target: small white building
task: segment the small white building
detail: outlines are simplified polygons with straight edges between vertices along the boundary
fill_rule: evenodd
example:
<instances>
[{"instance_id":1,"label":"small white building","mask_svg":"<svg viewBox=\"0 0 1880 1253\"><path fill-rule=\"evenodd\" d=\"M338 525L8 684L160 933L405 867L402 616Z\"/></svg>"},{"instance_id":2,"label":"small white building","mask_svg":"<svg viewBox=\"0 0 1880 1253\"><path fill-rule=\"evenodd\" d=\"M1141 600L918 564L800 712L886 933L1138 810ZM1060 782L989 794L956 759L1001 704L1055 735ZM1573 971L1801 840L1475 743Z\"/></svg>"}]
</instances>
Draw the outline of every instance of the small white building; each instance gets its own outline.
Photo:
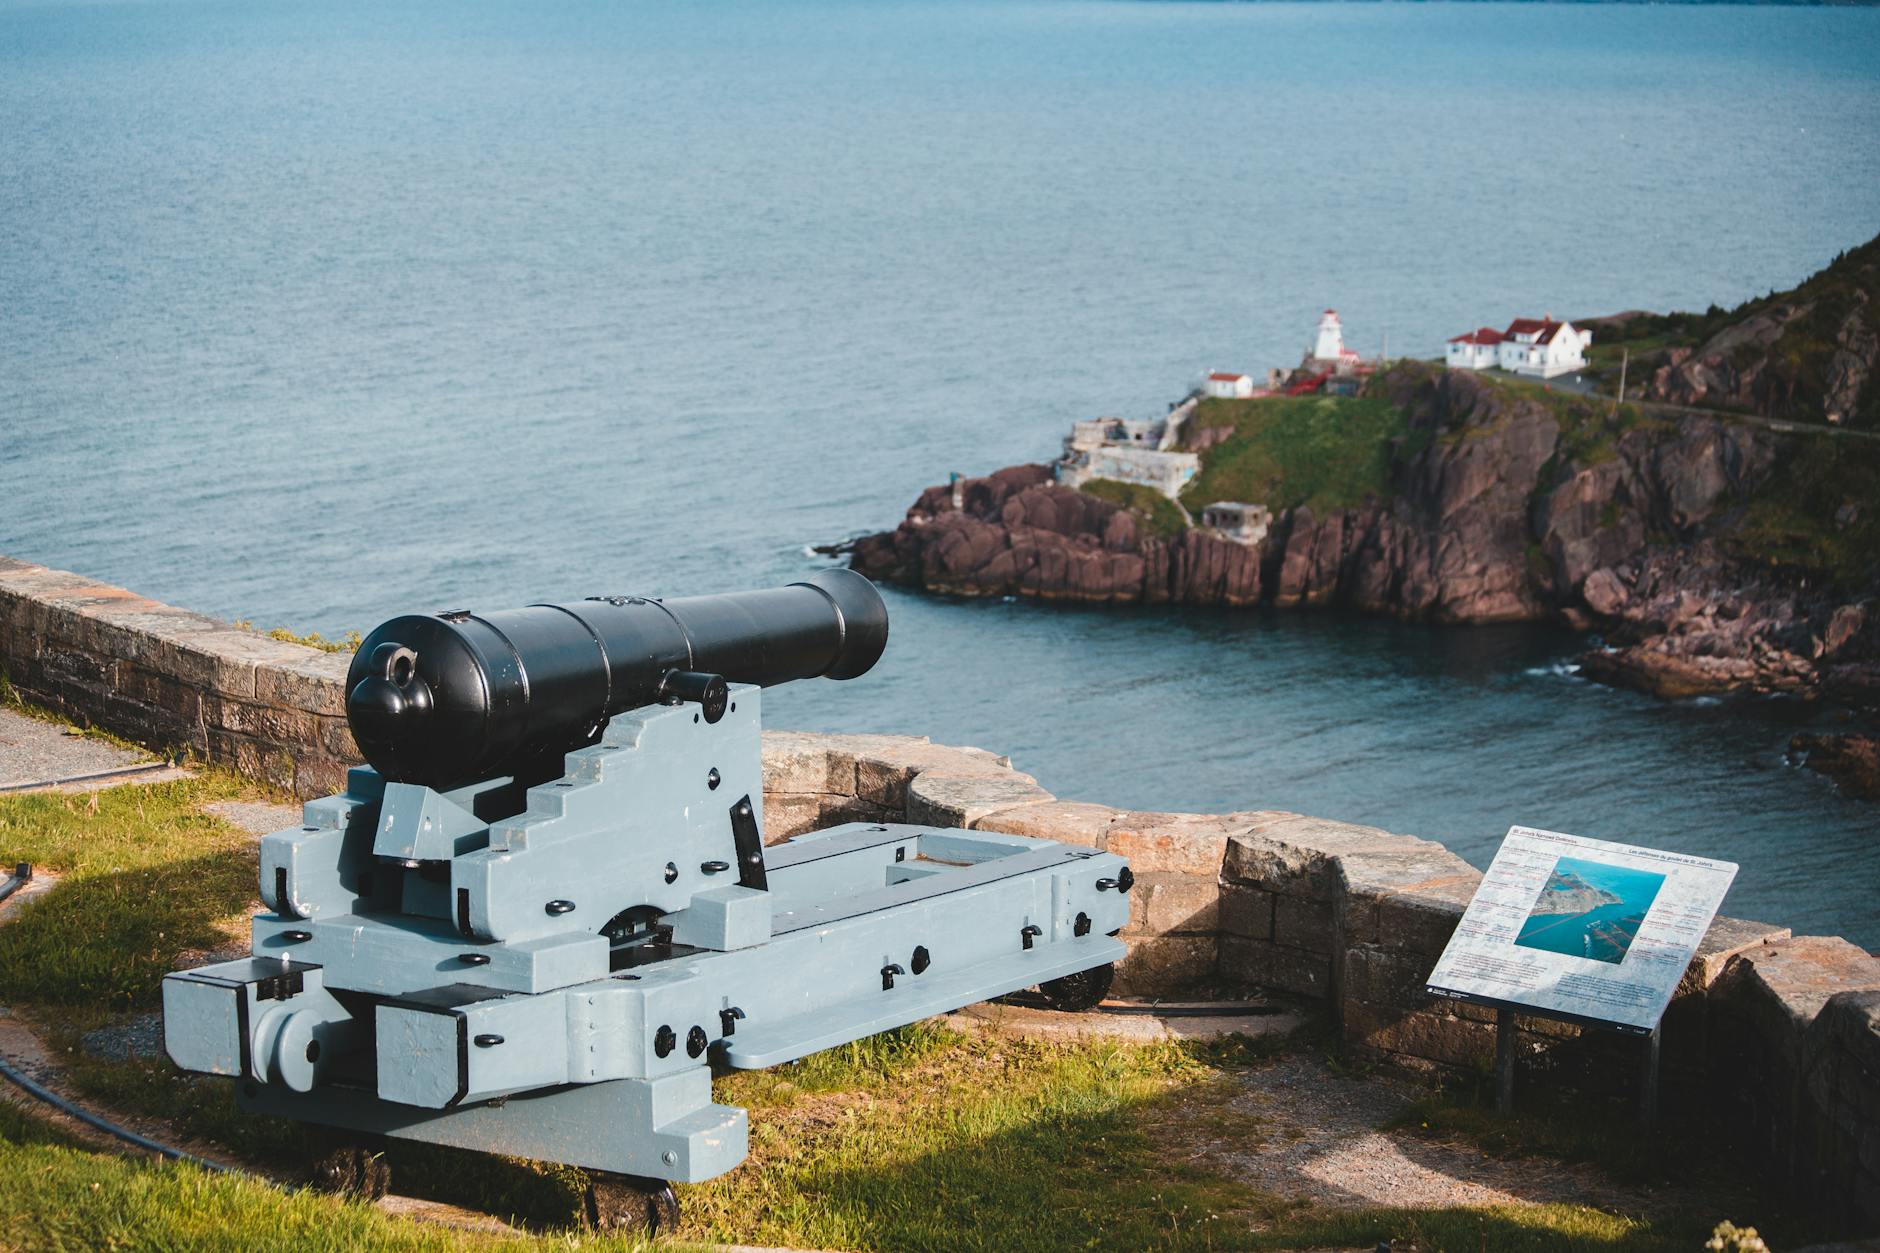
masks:
<instances>
[{"instance_id":1,"label":"small white building","mask_svg":"<svg viewBox=\"0 0 1880 1253\"><path fill-rule=\"evenodd\" d=\"M1360 354L1344 345L1341 320L1334 309L1326 309L1318 325L1314 346L1311 353L1311 361L1321 366L1333 365L1346 369L1355 368L1360 360Z\"/></svg>"},{"instance_id":2,"label":"small white building","mask_svg":"<svg viewBox=\"0 0 1880 1253\"><path fill-rule=\"evenodd\" d=\"M1256 545L1265 538L1271 526L1272 516L1267 506L1238 502L1217 502L1204 507L1202 511L1202 525L1237 543Z\"/></svg>"},{"instance_id":3,"label":"small white building","mask_svg":"<svg viewBox=\"0 0 1880 1253\"><path fill-rule=\"evenodd\" d=\"M1251 397L1255 389L1254 381L1249 375L1226 372L1212 372L1206 377L1205 390L1208 397L1226 399L1242 399Z\"/></svg>"},{"instance_id":4,"label":"small white building","mask_svg":"<svg viewBox=\"0 0 1880 1253\"><path fill-rule=\"evenodd\" d=\"M1546 378L1585 369L1584 351L1592 343L1592 333L1546 316L1542 319L1517 318L1502 332L1484 326L1447 342L1446 363L1453 368L1478 369L1496 367L1517 374Z\"/></svg>"},{"instance_id":5,"label":"small white building","mask_svg":"<svg viewBox=\"0 0 1880 1253\"><path fill-rule=\"evenodd\" d=\"M1446 361L1449 368L1466 369L1479 369L1495 367L1498 360L1498 346L1503 340L1503 333L1488 327L1482 327L1449 340L1447 346Z\"/></svg>"}]
</instances>

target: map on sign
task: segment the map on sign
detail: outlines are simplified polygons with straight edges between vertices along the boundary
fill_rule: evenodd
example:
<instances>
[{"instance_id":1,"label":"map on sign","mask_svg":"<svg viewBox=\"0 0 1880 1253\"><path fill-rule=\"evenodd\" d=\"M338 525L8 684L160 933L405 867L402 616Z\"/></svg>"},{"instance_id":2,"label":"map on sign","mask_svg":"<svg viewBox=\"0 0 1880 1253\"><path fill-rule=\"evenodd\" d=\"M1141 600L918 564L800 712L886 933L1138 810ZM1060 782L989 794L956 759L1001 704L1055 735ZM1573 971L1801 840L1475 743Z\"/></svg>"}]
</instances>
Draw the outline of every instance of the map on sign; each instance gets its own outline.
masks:
<instances>
[{"instance_id":1,"label":"map on sign","mask_svg":"<svg viewBox=\"0 0 1880 1253\"><path fill-rule=\"evenodd\" d=\"M1526 1011L1643 1034L1654 1029L1739 869L1732 863L1516 826L1510 830L1427 983L1431 995Z\"/></svg>"}]
</instances>

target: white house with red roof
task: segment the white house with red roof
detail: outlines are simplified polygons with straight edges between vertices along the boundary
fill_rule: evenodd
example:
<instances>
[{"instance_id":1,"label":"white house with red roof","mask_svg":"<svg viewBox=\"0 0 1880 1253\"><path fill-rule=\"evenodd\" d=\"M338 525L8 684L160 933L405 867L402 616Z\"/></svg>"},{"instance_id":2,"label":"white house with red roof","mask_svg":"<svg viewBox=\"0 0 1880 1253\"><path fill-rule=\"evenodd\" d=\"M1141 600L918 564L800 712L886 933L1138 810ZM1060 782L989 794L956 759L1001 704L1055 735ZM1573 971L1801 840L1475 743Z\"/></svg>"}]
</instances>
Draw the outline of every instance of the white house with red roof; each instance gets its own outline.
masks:
<instances>
[{"instance_id":1,"label":"white house with red roof","mask_svg":"<svg viewBox=\"0 0 1880 1253\"><path fill-rule=\"evenodd\" d=\"M1498 359L1498 345L1504 340L1501 332L1489 327L1480 327L1448 341L1446 359L1449 368L1480 369L1496 366Z\"/></svg>"},{"instance_id":2,"label":"white house with red roof","mask_svg":"<svg viewBox=\"0 0 1880 1253\"><path fill-rule=\"evenodd\" d=\"M1592 333L1547 316L1540 319L1521 318L1513 320L1503 332L1484 327L1449 340L1445 359L1452 368L1480 369L1494 366L1513 373L1548 378L1585 368L1584 351L1592 343Z\"/></svg>"},{"instance_id":3,"label":"white house with red roof","mask_svg":"<svg viewBox=\"0 0 1880 1253\"><path fill-rule=\"evenodd\" d=\"M1233 399L1243 399L1253 396L1255 389L1254 381L1250 376L1238 373L1216 371L1210 373L1205 381L1204 389L1207 396L1212 398Z\"/></svg>"}]
</instances>

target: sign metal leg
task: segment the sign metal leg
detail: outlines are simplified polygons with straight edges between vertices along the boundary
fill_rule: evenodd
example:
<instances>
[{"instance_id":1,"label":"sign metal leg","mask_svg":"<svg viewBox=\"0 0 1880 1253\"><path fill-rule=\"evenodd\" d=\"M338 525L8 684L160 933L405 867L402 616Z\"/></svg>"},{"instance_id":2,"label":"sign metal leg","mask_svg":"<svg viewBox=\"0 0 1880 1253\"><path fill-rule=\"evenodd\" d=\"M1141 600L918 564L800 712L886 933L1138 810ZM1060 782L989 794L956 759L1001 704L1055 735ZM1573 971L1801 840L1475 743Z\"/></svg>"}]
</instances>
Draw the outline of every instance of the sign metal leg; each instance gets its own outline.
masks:
<instances>
[{"instance_id":1,"label":"sign metal leg","mask_svg":"<svg viewBox=\"0 0 1880 1253\"><path fill-rule=\"evenodd\" d=\"M1661 1026L1655 1025L1646 1040L1639 1070L1639 1119L1644 1126L1651 1127L1657 1122L1659 1111L1659 1068L1661 1048Z\"/></svg>"},{"instance_id":2,"label":"sign metal leg","mask_svg":"<svg viewBox=\"0 0 1880 1253\"><path fill-rule=\"evenodd\" d=\"M1506 1008L1496 1008L1496 1048L1494 1070L1496 1109L1502 1113L1512 1112L1515 1062L1514 1013Z\"/></svg>"}]
</instances>

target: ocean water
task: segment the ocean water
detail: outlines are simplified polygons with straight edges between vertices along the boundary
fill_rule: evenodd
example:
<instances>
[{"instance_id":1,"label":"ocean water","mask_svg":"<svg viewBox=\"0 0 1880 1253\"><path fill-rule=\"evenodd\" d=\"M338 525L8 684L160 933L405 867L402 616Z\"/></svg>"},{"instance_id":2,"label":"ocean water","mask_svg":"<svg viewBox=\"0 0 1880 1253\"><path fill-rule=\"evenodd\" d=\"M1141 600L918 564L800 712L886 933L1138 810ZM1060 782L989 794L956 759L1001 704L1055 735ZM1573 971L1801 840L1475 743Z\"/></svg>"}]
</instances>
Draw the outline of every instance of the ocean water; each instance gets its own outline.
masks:
<instances>
[{"instance_id":1,"label":"ocean water","mask_svg":"<svg viewBox=\"0 0 1880 1253\"><path fill-rule=\"evenodd\" d=\"M405 611L617 592L690 593L783 582L816 565L805 546L893 523L925 484L1050 455L1073 418L1157 413L1204 371L1294 362L1322 308L1337 306L1358 349L1435 355L1448 334L1515 316L1728 304L1791 283L1880 229L1880 10L1615 5L1010 3L332 3L158 0L115 4L0 4L0 551L80 571L213 614L335 633ZM1783 763L1786 736L1828 714L1785 700L1658 702L1574 678L1575 638L1547 628L1442 629L1319 613L1095 612L890 596L895 638L878 672L852 684L801 684L768 695L771 725L913 733L1001 749L1058 795L1152 808L1283 807L1438 838L1481 865L1512 823L1723 856L1744 864L1726 911L1880 944L1880 812Z\"/></svg>"}]
</instances>

